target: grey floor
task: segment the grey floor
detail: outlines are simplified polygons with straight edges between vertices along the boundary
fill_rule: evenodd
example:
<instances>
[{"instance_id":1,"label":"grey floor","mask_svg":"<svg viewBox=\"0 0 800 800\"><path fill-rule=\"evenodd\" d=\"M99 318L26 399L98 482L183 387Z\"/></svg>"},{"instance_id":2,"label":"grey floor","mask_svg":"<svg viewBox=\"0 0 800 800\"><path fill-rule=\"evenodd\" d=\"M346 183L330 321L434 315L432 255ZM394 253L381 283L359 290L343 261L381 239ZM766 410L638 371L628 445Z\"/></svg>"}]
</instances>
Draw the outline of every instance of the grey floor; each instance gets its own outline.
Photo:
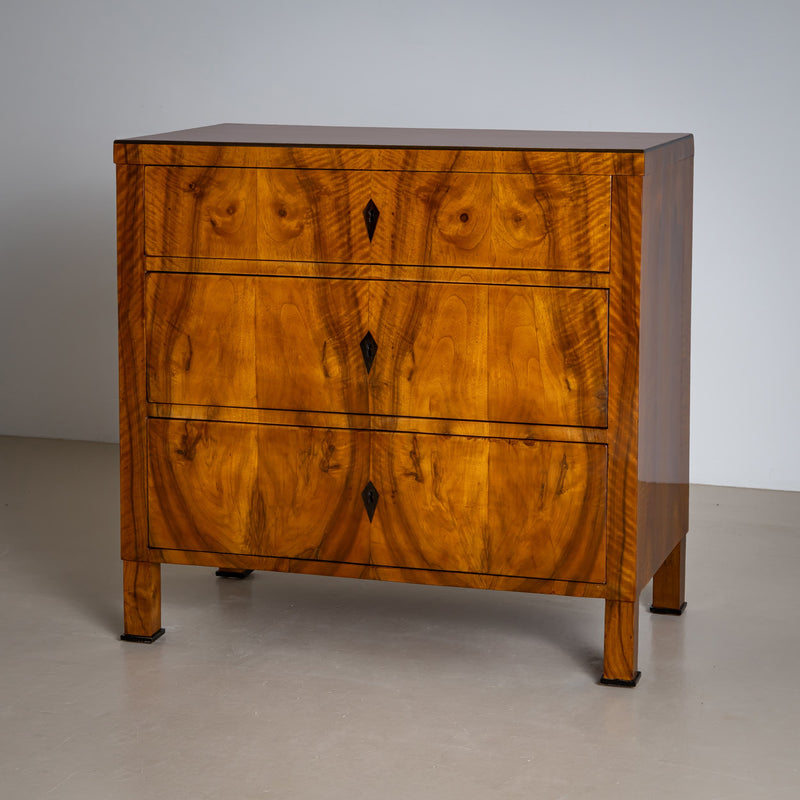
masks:
<instances>
[{"instance_id":1,"label":"grey floor","mask_svg":"<svg viewBox=\"0 0 800 800\"><path fill-rule=\"evenodd\" d=\"M693 486L688 554L688 610L682 619L642 615L640 637L641 684L634 691L596 685L601 670L603 601L261 573L244 582L218 580L207 568L167 566L163 570L165 637L151 646L121 643L121 568L118 556L117 448L111 445L0 437L0 798L16 799L215 798L426 798L468 800L475 798L636 798L793 798L800 798L800 602L800 494Z\"/></svg>"}]
</instances>

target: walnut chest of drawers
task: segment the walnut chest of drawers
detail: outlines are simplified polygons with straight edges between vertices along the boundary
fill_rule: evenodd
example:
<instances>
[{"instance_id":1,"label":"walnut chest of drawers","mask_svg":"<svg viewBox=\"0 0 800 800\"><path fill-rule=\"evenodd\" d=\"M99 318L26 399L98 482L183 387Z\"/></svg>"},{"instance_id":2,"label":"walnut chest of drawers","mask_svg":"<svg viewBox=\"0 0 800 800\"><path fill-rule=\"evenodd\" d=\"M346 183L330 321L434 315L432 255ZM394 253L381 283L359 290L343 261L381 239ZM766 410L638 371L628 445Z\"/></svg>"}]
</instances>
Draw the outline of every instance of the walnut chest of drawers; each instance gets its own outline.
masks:
<instances>
[{"instance_id":1,"label":"walnut chest of drawers","mask_svg":"<svg viewBox=\"0 0 800 800\"><path fill-rule=\"evenodd\" d=\"M214 566L230 576L257 569L603 598L606 606L603 682L631 685L637 681L638 594L655 575L653 611L682 611L688 504L688 396L693 140L690 135L379 129L223 125L117 141L122 546L126 640L151 641L160 634L160 563Z\"/></svg>"}]
</instances>

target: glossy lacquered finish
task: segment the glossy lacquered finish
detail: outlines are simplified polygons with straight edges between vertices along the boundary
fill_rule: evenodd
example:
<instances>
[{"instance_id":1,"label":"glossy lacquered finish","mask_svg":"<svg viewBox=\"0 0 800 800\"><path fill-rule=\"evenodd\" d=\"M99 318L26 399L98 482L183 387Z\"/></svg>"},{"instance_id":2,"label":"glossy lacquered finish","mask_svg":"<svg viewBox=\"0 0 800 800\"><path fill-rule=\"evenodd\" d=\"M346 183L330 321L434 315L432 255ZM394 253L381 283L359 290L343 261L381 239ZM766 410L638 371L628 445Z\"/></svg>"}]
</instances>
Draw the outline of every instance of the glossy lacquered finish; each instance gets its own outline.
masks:
<instances>
[{"instance_id":1,"label":"glossy lacquered finish","mask_svg":"<svg viewBox=\"0 0 800 800\"><path fill-rule=\"evenodd\" d=\"M596 289L414 282L150 273L146 281L148 398L150 402L388 415L603 427L607 424L608 338L608 291ZM369 342L369 370L361 342Z\"/></svg>"},{"instance_id":2,"label":"glossy lacquered finish","mask_svg":"<svg viewBox=\"0 0 800 800\"><path fill-rule=\"evenodd\" d=\"M603 583L605 578L605 543L606 447L599 445L241 424L152 419L149 424L149 500L150 544L157 548L328 561L418 569ZM537 487L536 511L522 499L531 486ZM370 484L376 496L365 509L364 488Z\"/></svg>"},{"instance_id":3,"label":"glossy lacquered finish","mask_svg":"<svg viewBox=\"0 0 800 800\"><path fill-rule=\"evenodd\" d=\"M413 582L601 597L606 600L604 683L632 685L637 678L637 597L655 573L655 596L669 608L683 605L688 476L688 376L692 139L686 135L462 132L255 127L216 127L117 142L118 182L123 547L127 634L144 637L155 633L159 563L210 564L228 570L269 569Z\"/></svg>"},{"instance_id":4,"label":"glossy lacquered finish","mask_svg":"<svg viewBox=\"0 0 800 800\"><path fill-rule=\"evenodd\" d=\"M147 255L159 256L241 258L267 260L568 269L607 271L610 204L610 178L605 176L519 175L484 173L259 169L184 167L146 167L145 222Z\"/></svg>"}]
</instances>

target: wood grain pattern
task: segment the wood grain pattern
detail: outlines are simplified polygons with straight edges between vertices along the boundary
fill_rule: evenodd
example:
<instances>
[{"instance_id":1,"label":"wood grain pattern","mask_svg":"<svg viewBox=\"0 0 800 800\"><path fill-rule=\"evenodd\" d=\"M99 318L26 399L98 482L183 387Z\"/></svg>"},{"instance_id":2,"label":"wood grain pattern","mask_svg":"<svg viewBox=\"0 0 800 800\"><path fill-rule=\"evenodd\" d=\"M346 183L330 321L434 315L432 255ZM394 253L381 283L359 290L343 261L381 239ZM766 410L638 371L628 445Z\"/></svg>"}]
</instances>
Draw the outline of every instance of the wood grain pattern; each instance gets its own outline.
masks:
<instances>
[{"instance_id":1,"label":"wood grain pattern","mask_svg":"<svg viewBox=\"0 0 800 800\"><path fill-rule=\"evenodd\" d=\"M371 412L376 414L468 419L489 419L487 385L491 366L488 360L487 340L503 332L489 329L487 313L488 294L499 288L458 284L371 282L369 326L378 344L378 350L369 378Z\"/></svg>"},{"instance_id":2,"label":"wood grain pattern","mask_svg":"<svg viewBox=\"0 0 800 800\"><path fill-rule=\"evenodd\" d=\"M161 579L160 564L123 560L124 633L128 635L148 637L155 635L161 627Z\"/></svg>"},{"instance_id":3,"label":"wood grain pattern","mask_svg":"<svg viewBox=\"0 0 800 800\"><path fill-rule=\"evenodd\" d=\"M637 547L639 588L643 588L659 566L684 537L689 528L689 430L692 208L693 162L689 159L643 179L643 201L644 209L641 274L640 409L639 418L638 503L639 529L647 532Z\"/></svg>"},{"instance_id":4,"label":"wood grain pattern","mask_svg":"<svg viewBox=\"0 0 800 800\"><path fill-rule=\"evenodd\" d=\"M521 442L453 437L281 428L265 426L150 420L150 540L153 547L276 557L342 561L382 566L496 574L549 579L602 581L605 567L605 448L600 445ZM535 487L537 504L519 509L508 503L509 491ZM370 479L380 496L371 522L360 496Z\"/></svg>"},{"instance_id":5,"label":"wood grain pattern","mask_svg":"<svg viewBox=\"0 0 800 800\"><path fill-rule=\"evenodd\" d=\"M150 449L149 490L150 543L154 547L222 553L250 553L265 556L367 562L369 545L360 493L367 480L369 457L368 434L356 431L287 428L219 423L150 420L148 425Z\"/></svg>"},{"instance_id":6,"label":"wood grain pattern","mask_svg":"<svg viewBox=\"0 0 800 800\"><path fill-rule=\"evenodd\" d=\"M638 631L639 609L638 601L630 602L607 600L605 604L605 622L603 679L615 681L634 681L638 671Z\"/></svg>"},{"instance_id":7,"label":"wood grain pattern","mask_svg":"<svg viewBox=\"0 0 800 800\"><path fill-rule=\"evenodd\" d=\"M313 412L173 404L149 403L148 416L153 417L205 421L220 421L322 428L349 428L378 431L420 433L491 438L503 438L604 444L608 442L607 429L563 426L412 417L400 417L363 414L344 414L333 412Z\"/></svg>"},{"instance_id":8,"label":"wood grain pattern","mask_svg":"<svg viewBox=\"0 0 800 800\"><path fill-rule=\"evenodd\" d=\"M378 414L447 417L462 419L604 426L606 422L607 392L608 305L606 292L574 289L524 288L374 282L370 291L370 326L381 348L370 376L371 410Z\"/></svg>"},{"instance_id":9,"label":"wood grain pattern","mask_svg":"<svg viewBox=\"0 0 800 800\"><path fill-rule=\"evenodd\" d=\"M119 142L114 145L114 157L117 164L298 169L328 169L445 172L487 172L516 174L619 175L642 175L645 169L645 154L640 152L546 151L468 150L447 149L425 150L366 148L267 147L137 143ZM668 148L670 155L677 157L673 148Z\"/></svg>"},{"instance_id":10,"label":"wood grain pattern","mask_svg":"<svg viewBox=\"0 0 800 800\"><path fill-rule=\"evenodd\" d=\"M570 288L609 288L609 277L607 273L553 270L498 269L482 267L443 267L381 264L339 264L326 262L284 261L269 261L253 259L213 259L181 257L151 256L146 259L146 270L153 272L199 273L222 274L255 275L274 277L313 277L335 279L380 280L423 282L448 282L487 285L547 286Z\"/></svg>"},{"instance_id":11,"label":"wood grain pattern","mask_svg":"<svg viewBox=\"0 0 800 800\"><path fill-rule=\"evenodd\" d=\"M607 271L610 186L608 177L359 171L269 170L147 167L146 172L146 250L148 255L453 266L473 266ZM372 241L368 236L362 212L371 198L381 212Z\"/></svg>"},{"instance_id":12,"label":"wood grain pattern","mask_svg":"<svg viewBox=\"0 0 800 800\"><path fill-rule=\"evenodd\" d=\"M665 165L693 155L693 138L686 134L427 129L224 124L116 141L113 148L116 163L303 168L392 169L406 171L420 170L520 172L560 172L570 174L644 174L645 167Z\"/></svg>"},{"instance_id":13,"label":"wood grain pattern","mask_svg":"<svg viewBox=\"0 0 800 800\"><path fill-rule=\"evenodd\" d=\"M574 581L564 581L443 571L366 565L338 562L266 557L249 555L205 553L198 551L167 550L154 548L150 551L159 562L167 563L206 566L216 568L225 567L387 581L465 588L475 588L492 590L526 592L582 597L603 598L605 594L605 585Z\"/></svg>"},{"instance_id":14,"label":"wood grain pattern","mask_svg":"<svg viewBox=\"0 0 800 800\"><path fill-rule=\"evenodd\" d=\"M379 565L568 580L603 581L605 565L605 450L604 446L373 433L371 477L381 497L372 525L371 563ZM526 494L536 498L535 503L525 503Z\"/></svg>"},{"instance_id":15,"label":"wood grain pattern","mask_svg":"<svg viewBox=\"0 0 800 800\"><path fill-rule=\"evenodd\" d=\"M479 286L452 284L149 274L147 284L148 397L152 402L338 412L552 424L604 426L606 421L608 294L602 290ZM358 343L370 331L378 344L377 355L368 375Z\"/></svg>"},{"instance_id":16,"label":"wood grain pattern","mask_svg":"<svg viewBox=\"0 0 800 800\"><path fill-rule=\"evenodd\" d=\"M571 424L604 427L608 419L608 332L609 316L608 293L597 290L499 287L488 291L489 326L488 355L489 419Z\"/></svg>"},{"instance_id":17,"label":"wood grain pattern","mask_svg":"<svg viewBox=\"0 0 800 800\"><path fill-rule=\"evenodd\" d=\"M606 574L606 539L607 447L600 445L493 440L489 451L490 567L489 572L501 574L517 573L536 577L604 583Z\"/></svg>"},{"instance_id":18,"label":"wood grain pattern","mask_svg":"<svg viewBox=\"0 0 800 800\"><path fill-rule=\"evenodd\" d=\"M638 597L637 576L637 539L638 527L637 484L638 470L640 273L642 225L642 178L614 178L612 197L611 279L609 322L609 452L607 598L633 602Z\"/></svg>"},{"instance_id":19,"label":"wood grain pattern","mask_svg":"<svg viewBox=\"0 0 800 800\"><path fill-rule=\"evenodd\" d=\"M372 480L381 496L371 528L371 563L380 565L480 573L488 573L487 551L493 546L489 541L488 464L490 440L401 434L372 434Z\"/></svg>"},{"instance_id":20,"label":"wood grain pattern","mask_svg":"<svg viewBox=\"0 0 800 800\"><path fill-rule=\"evenodd\" d=\"M117 256L119 387L121 539L122 558L131 561L148 561L146 490L146 386L143 366L145 361L144 300L144 232L143 228L144 170L139 167L119 166L117 170Z\"/></svg>"},{"instance_id":21,"label":"wood grain pattern","mask_svg":"<svg viewBox=\"0 0 800 800\"><path fill-rule=\"evenodd\" d=\"M368 411L367 377L359 343L368 330L368 282L150 274L147 283L147 352L148 396L154 402L364 413Z\"/></svg>"},{"instance_id":22,"label":"wood grain pattern","mask_svg":"<svg viewBox=\"0 0 800 800\"><path fill-rule=\"evenodd\" d=\"M152 635L159 606L158 562L279 570L431 584L602 597L606 600L604 678L629 682L637 672L638 593L654 573L654 597L668 609L684 597L688 500L688 389L693 139L689 136L524 134L517 132L343 132L322 147L320 129L282 129L289 139L245 142L246 127L224 127L115 143L118 172L123 555L126 561L126 631ZM367 374L359 343L368 330L379 345ZM371 521L360 493L369 480L380 495ZM362 212L370 198L381 212L371 239Z\"/></svg>"}]
</instances>

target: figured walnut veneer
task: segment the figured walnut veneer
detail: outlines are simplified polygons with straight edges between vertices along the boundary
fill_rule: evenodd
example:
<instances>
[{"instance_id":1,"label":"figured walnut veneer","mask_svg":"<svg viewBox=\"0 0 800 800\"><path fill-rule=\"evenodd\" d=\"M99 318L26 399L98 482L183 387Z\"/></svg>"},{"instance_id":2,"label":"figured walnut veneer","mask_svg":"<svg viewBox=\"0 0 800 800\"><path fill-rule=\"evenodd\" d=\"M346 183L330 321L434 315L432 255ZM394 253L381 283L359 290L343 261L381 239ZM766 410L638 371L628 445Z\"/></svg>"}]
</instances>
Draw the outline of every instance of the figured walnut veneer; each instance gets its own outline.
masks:
<instances>
[{"instance_id":1,"label":"figured walnut veneer","mask_svg":"<svg viewBox=\"0 0 800 800\"><path fill-rule=\"evenodd\" d=\"M160 630L160 563L212 565L239 573L260 569L603 598L606 602L604 682L632 686L637 679L638 592L655 576L655 610L679 612L684 605L685 537L688 527L688 375L693 141L686 135L351 129L226 125L117 142L122 524L126 635L147 642Z\"/></svg>"},{"instance_id":2,"label":"figured walnut veneer","mask_svg":"<svg viewBox=\"0 0 800 800\"><path fill-rule=\"evenodd\" d=\"M228 554L338 561L385 566L603 583L605 576L605 542L606 446L599 445L307 428L153 419L149 421L149 540L152 547ZM364 512L362 488L370 481L379 494L372 520ZM536 495L534 503L510 502L534 487Z\"/></svg>"},{"instance_id":3,"label":"figured walnut veneer","mask_svg":"<svg viewBox=\"0 0 800 800\"><path fill-rule=\"evenodd\" d=\"M516 175L476 173L149 167L145 169L145 222L147 255L426 265L528 267L607 271L610 209L610 181L609 177L560 175ZM364 209L371 203L379 212L372 237L364 235Z\"/></svg>"},{"instance_id":4,"label":"figured walnut veneer","mask_svg":"<svg viewBox=\"0 0 800 800\"><path fill-rule=\"evenodd\" d=\"M608 293L600 289L466 285L461 284L206 275L153 274L146 281L148 398L149 402L465 419L604 427L607 421ZM359 343L368 332L380 344L367 373Z\"/></svg>"}]
</instances>

